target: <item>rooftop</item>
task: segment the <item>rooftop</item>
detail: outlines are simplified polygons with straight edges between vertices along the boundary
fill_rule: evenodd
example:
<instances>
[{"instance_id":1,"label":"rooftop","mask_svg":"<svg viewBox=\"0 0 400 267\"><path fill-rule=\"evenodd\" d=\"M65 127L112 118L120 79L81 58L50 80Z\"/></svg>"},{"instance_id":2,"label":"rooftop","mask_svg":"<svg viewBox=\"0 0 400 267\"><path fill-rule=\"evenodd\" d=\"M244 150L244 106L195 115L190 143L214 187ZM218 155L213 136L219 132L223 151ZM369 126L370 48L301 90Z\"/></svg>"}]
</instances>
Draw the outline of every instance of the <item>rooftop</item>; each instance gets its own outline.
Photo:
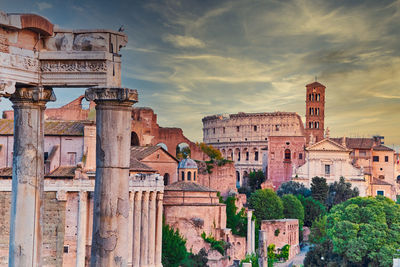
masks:
<instances>
[{"instance_id":1,"label":"rooftop","mask_svg":"<svg viewBox=\"0 0 400 267\"><path fill-rule=\"evenodd\" d=\"M84 136L84 126L87 124L93 124L93 122L79 121L45 121L44 126L44 135L51 136ZM14 131L14 120L0 119L0 135L13 135Z\"/></svg>"},{"instance_id":2,"label":"rooftop","mask_svg":"<svg viewBox=\"0 0 400 267\"><path fill-rule=\"evenodd\" d=\"M163 189L166 191L180 191L199 192L217 192L217 191L202 185L192 182L179 181L172 184L168 185Z\"/></svg>"},{"instance_id":3,"label":"rooftop","mask_svg":"<svg viewBox=\"0 0 400 267\"><path fill-rule=\"evenodd\" d=\"M178 160L172 155L170 153L160 146L131 146L131 162L134 158L135 159L139 161L143 160L143 159L161 149L163 151L178 162Z\"/></svg>"},{"instance_id":4,"label":"rooftop","mask_svg":"<svg viewBox=\"0 0 400 267\"><path fill-rule=\"evenodd\" d=\"M324 85L316 81L312 83L306 85L306 87L311 87L315 88L318 87L322 87L326 88Z\"/></svg>"}]
</instances>

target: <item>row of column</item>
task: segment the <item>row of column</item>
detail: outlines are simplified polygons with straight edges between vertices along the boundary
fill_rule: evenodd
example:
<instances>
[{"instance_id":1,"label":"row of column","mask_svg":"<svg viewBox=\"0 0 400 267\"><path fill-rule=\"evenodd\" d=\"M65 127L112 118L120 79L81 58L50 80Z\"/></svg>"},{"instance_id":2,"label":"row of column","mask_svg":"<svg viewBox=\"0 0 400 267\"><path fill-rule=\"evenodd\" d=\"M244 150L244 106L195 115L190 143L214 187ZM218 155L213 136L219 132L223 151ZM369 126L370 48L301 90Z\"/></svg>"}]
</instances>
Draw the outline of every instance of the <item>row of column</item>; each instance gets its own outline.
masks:
<instances>
[{"instance_id":1,"label":"row of column","mask_svg":"<svg viewBox=\"0 0 400 267\"><path fill-rule=\"evenodd\" d=\"M134 195L134 199L132 209L132 219L133 231L131 245L132 243L132 267L138 267L144 266L153 267L161 267L162 265L161 261L162 243L162 225L163 203L163 193L154 191L138 191L136 192L132 192Z\"/></svg>"},{"instance_id":2,"label":"row of column","mask_svg":"<svg viewBox=\"0 0 400 267\"><path fill-rule=\"evenodd\" d=\"M129 259L129 246L127 246L129 229L129 178L131 111L132 106L137 100L137 91L124 88L105 88L95 87L86 90L85 96L88 101L94 101L96 105L96 177L94 199L92 246L91 257L91 266L126 266ZM7 95L13 103L14 113L14 143L12 189L12 199L10 229L9 266L42 266L41 252L42 248L43 203L44 163L44 113L46 102L56 100L52 88L34 87L16 87L14 93ZM79 260L82 256L79 248ZM84 244L78 243L80 249Z\"/></svg>"}]
</instances>

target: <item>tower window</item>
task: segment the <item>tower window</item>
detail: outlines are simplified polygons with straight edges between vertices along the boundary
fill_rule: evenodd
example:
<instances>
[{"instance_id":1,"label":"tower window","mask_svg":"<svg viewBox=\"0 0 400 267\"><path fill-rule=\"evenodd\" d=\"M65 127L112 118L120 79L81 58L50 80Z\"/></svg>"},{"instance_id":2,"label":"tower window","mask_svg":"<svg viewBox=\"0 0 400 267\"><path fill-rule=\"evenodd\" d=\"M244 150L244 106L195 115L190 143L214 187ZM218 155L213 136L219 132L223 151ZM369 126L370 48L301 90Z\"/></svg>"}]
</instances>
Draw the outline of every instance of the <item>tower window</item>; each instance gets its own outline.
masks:
<instances>
[{"instance_id":1,"label":"tower window","mask_svg":"<svg viewBox=\"0 0 400 267\"><path fill-rule=\"evenodd\" d=\"M313 122L309 122L309 128L313 128Z\"/></svg>"},{"instance_id":2,"label":"tower window","mask_svg":"<svg viewBox=\"0 0 400 267\"><path fill-rule=\"evenodd\" d=\"M312 100L310 101L314 101L314 94L312 94L311 97Z\"/></svg>"},{"instance_id":3,"label":"tower window","mask_svg":"<svg viewBox=\"0 0 400 267\"><path fill-rule=\"evenodd\" d=\"M320 115L320 109L318 107L316 110L316 115Z\"/></svg>"},{"instance_id":4,"label":"tower window","mask_svg":"<svg viewBox=\"0 0 400 267\"><path fill-rule=\"evenodd\" d=\"M309 101L312 101L312 96L313 95L309 94Z\"/></svg>"},{"instance_id":5,"label":"tower window","mask_svg":"<svg viewBox=\"0 0 400 267\"><path fill-rule=\"evenodd\" d=\"M316 97L316 101L320 101L320 94L317 94Z\"/></svg>"},{"instance_id":6,"label":"tower window","mask_svg":"<svg viewBox=\"0 0 400 267\"><path fill-rule=\"evenodd\" d=\"M254 129L254 131L257 131L257 126L255 124Z\"/></svg>"},{"instance_id":7,"label":"tower window","mask_svg":"<svg viewBox=\"0 0 400 267\"><path fill-rule=\"evenodd\" d=\"M319 122L315 122L315 128L318 129L319 129Z\"/></svg>"},{"instance_id":8,"label":"tower window","mask_svg":"<svg viewBox=\"0 0 400 267\"><path fill-rule=\"evenodd\" d=\"M191 181L191 172L189 170L187 180L190 181Z\"/></svg>"},{"instance_id":9,"label":"tower window","mask_svg":"<svg viewBox=\"0 0 400 267\"><path fill-rule=\"evenodd\" d=\"M289 160L290 162L291 158L291 153L290 149L286 149L285 152L285 160Z\"/></svg>"}]
</instances>

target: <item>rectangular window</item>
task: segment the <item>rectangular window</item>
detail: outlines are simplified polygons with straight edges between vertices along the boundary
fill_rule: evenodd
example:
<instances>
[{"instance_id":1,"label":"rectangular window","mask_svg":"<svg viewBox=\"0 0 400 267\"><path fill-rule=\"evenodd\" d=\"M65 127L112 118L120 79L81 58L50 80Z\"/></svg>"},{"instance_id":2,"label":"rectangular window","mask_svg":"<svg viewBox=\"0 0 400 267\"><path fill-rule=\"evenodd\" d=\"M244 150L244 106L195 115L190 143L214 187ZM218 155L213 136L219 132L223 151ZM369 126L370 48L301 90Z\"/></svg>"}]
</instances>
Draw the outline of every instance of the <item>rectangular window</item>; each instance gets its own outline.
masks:
<instances>
[{"instance_id":1,"label":"rectangular window","mask_svg":"<svg viewBox=\"0 0 400 267\"><path fill-rule=\"evenodd\" d=\"M44 152L44 160L45 162L48 158L49 154L48 152Z\"/></svg>"},{"instance_id":2,"label":"rectangular window","mask_svg":"<svg viewBox=\"0 0 400 267\"><path fill-rule=\"evenodd\" d=\"M377 195L385 196L384 195L384 191L380 190L378 192L377 190Z\"/></svg>"},{"instance_id":3,"label":"rectangular window","mask_svg":"<svg viewBox=\"0 0 400 267\"><path fill-rule=\"evenodd\" d=\"M302 159L303 158L303 154L301 153L299 153L299 159Z\"/></svg>"},{"instance_id":4,"label":"rectangular window","mask_svg":"<svg viewBox=\"0 0 400 267\"><path fill-rule=\"evenodd\" d=\"M385 156L385 162L389 162L389 157L387 156Z\"/></svg>"},{"instance_id":5,"label":"rectangular window","mask_svg":"<svg viewBox=\"0 0 400 267\"><path fill-rule=\"evenodd\" d=\"M258 152L257 150L255 153L255 156L254 160L257 161L258 161L258 155L259 157Z\"/></svg>"},{"instance_id":6,"label":"rectangular window","mask_svg":"<svg viewBox=\"0 0 400 267\"><path fill-rule=\"evenodd\" d=\"M257 126L254 126L254 131L257 131Z\"/></svg>"},{"instance_id":7,"label":"rectangular window","mask_svg":"<svg viewBox=\"0 0 400 267\"><path fill-rule=\"evenodd\" d=\"M246 161L250 160L249 159L249 152L246 152Z\"/></svg>"},{"instance_id":8,"label":"rectangular window","mask_svg":"<svg viewBox=\"0 0 400 267\"><path fill-rule=\"evenodd\" d=\"M225 134L225 127L223 127L223 134Z\"/></svg>"},{"instance_id":9,"label":"rectangular window","mask_svg":"<svg viewBox=\"0 0 400 267\"><path fill-rule=\"evenodd\" d=\"M373 162L379 162L379 156L373 156Z\"/></svg>"},{"instance_id":10,"label":"rectangular window","mask_svg":"<svg viewBox=\"0 0 400 267\"><path fill-rule=\"evenodd\" d=\"M329 176L330 174L330 165L325 165L325 175Z\"/></svg>"},{"instance_id":11,"label":"rectangular window","mask_svg":"<svg viewBox=\"0 0 400 267\"><path fill-rule=\"evenodd\" d=\"M215 128L213 128L213 134L215 134Z\"/></svg>"}]
</instances>

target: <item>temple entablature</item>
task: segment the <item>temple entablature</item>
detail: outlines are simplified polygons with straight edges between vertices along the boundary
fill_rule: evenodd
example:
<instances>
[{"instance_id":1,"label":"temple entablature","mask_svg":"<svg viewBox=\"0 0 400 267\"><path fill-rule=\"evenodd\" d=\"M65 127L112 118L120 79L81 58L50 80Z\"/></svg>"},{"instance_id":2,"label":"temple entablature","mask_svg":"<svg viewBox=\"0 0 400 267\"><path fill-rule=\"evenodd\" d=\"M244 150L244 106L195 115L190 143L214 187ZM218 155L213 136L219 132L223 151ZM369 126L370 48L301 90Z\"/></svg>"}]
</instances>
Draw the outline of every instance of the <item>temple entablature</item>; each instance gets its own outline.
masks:
<instances>
[{"instance_id":1,"label":"temple entablature","mask_svg":"<svg viewBox=\"0 0 400 267\"><path fill-rule=\"evenodd\" d=\"M121 86L121 56L118 51L127 44L127 37L123 32L101 29L88 30L64 29L59 29L45 18L34 14L7 14L0 11L0 80L3 85L15 82L24 84L57 87L83 87L102 86L107 87L112 86L117 87Z\"/></svg>"}]
</instances>

